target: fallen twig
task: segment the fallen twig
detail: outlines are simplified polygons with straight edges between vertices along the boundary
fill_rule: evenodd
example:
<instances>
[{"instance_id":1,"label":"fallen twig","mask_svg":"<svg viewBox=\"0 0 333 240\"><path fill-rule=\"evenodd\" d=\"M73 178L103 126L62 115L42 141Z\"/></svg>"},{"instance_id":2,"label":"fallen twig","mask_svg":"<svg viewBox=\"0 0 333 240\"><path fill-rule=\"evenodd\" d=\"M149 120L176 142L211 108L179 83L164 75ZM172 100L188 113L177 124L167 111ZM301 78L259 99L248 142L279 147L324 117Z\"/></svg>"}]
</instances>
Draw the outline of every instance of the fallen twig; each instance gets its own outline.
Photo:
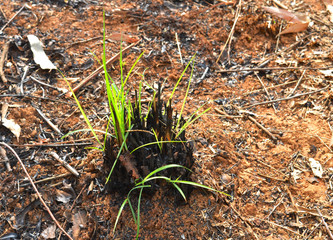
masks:
<instances>
[{"instance_id":1,"label":"fallen twig","mask_svg":"<svg viewBox=\"0 0 333 240\"><path fill-rule=\"evenodd\" d=\"M18 147L24 147L22 148L29 147L63 147L80 146L86 146L94 144L91 142L82 142L82 143L70 141L65 141L67 142L63 142L45 143L40 143L24 144L18 145L20 144L11 144L11 146Z\"/></svg>"},{"instance_id":2,"label":"fallen twig","mask_svg":"<svg viewBox=\"0 0 333 240\"><path fill-rule=\"evenodd\" d=\"M219 70L215 72L222 73L239 72L244 72L249 71L253 72L254 71L266 71L283 70L322 70L329 69L333 68L333 66L329 66L329 67L309 68L311 67L277 67L259 68L248 68L238 69L220 70Z\"/></svg>"},{"instance_id":3,"label":"fallen twig","mask_svg":"<svg viewBox=\"0 0 333 240\"><path fill-rule=\"evenodd\" d=\"M216 61L217 64L219 62L221 57L225 50L227 45L228 45L228 54L227 52L228 58L228 63L230 60L230 48L232 40L232 37L234 33L235 27L239 17L241 9L241 6L242 0L239 0L239 1L236 12L235 17L235 19L232 28L230 32L227 40L225 44L221 50L221 52Z\"/></svg>"},{"instance_id":4,"label":"fallen twig","mask_svg":"<svg viewBox=\"0 0 333 240\"><path fill-rule=\"evenodd\" d=\"M320 211L318 207L317 210L317 211L320 216L322 220L322 222L326 228L327 231L329 235L331 240L333 240L333 236L323 216Z\"/></svg>"},{"instance_id":5,"label":"fallen twig","mask_svg":"<svg viewBox=\"0 0 333 240\"><path fill-rule=\"evenodd\" d=\"M230 204L230 207L236 214L245 224L248 228L249 230L257 240L259 239L258 237L252 229L251 224L248 220L243 218L239 212L234 208L232 204Z\"/></svg>"},{"instance_id":6,"label":"fallen twig","mask_svg":"<svg viewBox=\"0 0 333 240\"><path fill-rule=\"evenodd\" d=\"M58 154L54 152L52 152L48 153L64 166L67 170L71 172L74 176L79 177L79 173L71 166L64 160L61 159Z\"/></svg>"},{"instance_id":7,"label":"fallen twig","mask_svg":"<svg viewBox=\"0 0 333 240\"><path fill-rule=\"evenodd\" d=\"M30 75L30 79L42 85L56 90L63 93L67 93L68 91L67 89L61 88L56 87L45 83L41 81L40 81L37 79L31 76Z\"/></svg>"},{"instance_id":8,"label":"fallen twig","mask_svg":"<svg viewBox=\"0 0 333 240\"><path fill-rule=\"evenodd\" d=\"M49 208L46 204L36 186L31 178L24 165L22 161L13 148L12 148L7 144L3 142L0 142L0 144L4 146L10 150L14 155L20 163L23 169L35 191L39 199L49 214L51 218L62 232L71 240L73 240L73 239L62 227L59 222L58 222Z\"/></svg>"},{"instance_id":9,"label":"fallen twig","mask_svg":"<svg viewBox=\"0 0 333 240\"><path fill-rule=\"evenodd\" d=\"M25 3L13 16L0 30L0 33L4 32L3 31L13 20L25 7L28 7Z\"/></svg>"},{"instance_id":10,"label":"fallen twig","mask_svg":"<svg viewBox=\"0 0 333 240\"><path fill-rule=\"evenodd\" d=\"M274 222L263 219L257 218L259 220L266 222L270 224L281 228L288 231L293 233L299 236L303 236L302 237L304 236L299 233L295 231L294 231L291 229L287 227L281 225Z\"/></svg>"},{"instance_id":11,"label":"fallen twig","mask_svg":"<svg viewBox=\"0 0 333 240\"><path fill-rule=\"evenodd\" d=\"M75 94L82 86L83 86L88 82L91 80L101 72L103 71L104 67L103 65L99 67L92 73L87 77L80 82L77 86L72 89ZM108 65L112 63L118 59L120 55L120 51L106 62L106 65ZM122 54L128 51L134 46L138 44L140 41L140 40L128 46L122 50ZM73 93L72 92L68 92L67 95L67 97L71 97Z\"/></svg>"},{"instance_id":12,"label":"fallen twig","mask_svg":"<svg viewBox=\"0 0 333 240\"><path fill-rule=\"evenodd\" d=\"M175 33L175 36L178 49L181 63L183 65L184 64L183 61L180 47L180 43L179 42L177 33Z\"/></svg>"},{"instance_id":13,"label":"fallen twig","mask_svg":"<svg viewBox=\"0 0 333 240\"><path fill-rule=\"evenodd\" d=\"M60 135L63 135L63 133L59 130L57 126L52 123L43 113L41 110L36 107L35 108L36 110L39 114L47 123L50 127Z\"/></svg>"},{"instance_id":14,"label":"fallen twig","mask_svg":"<svg viewBox=\"0 0 333 240\"><path fill-rule=\"evenodd\" d=\"M11 166L10 165L9 160L6 154L6 152L1 146L0 148L0 157L3 158L4 163L7 169L7 171L11 172L12 170Z\"/></svg>"},{"instance_id":15,"label":"fallen twig","mask_svg":"<svg viewBox=\"0 0 333 240\"><path fill-rule=\"evenodd\" d=\"M5 76L3 69L4 64L7 58L7 56L9 48L11 41L6 42L3 46L3 47L0 59L0 76L3 82L6 83L8 82L7 78Z\"/></svg>"},{"instance_id":16,"label":"fallen twig","mask_svg":"<svg viewBox=\"0 0 333 240\"><path fill-rule=\"evenodd\" d=\"M60 178L64 178L73 175L70 173L64 173L66 174L62 174L46 178L40 180L34 181L34 184L37 184L49 181L55 180ZM21 186L19 187L25 187L31 184L29 183L24 183L19 185Z\"/></svg>"},{"instance_id":17,"label":"fallen twig","mask_svg":"<svg viewBox=\"0 0 333 240\"><path fill-rule=\"evenodd\" d=\"M258 75L259 74L255 73L256 76L264 90L269 100L271 100L271 98L268 91L263 83L261 79ZM276 109L273 103L272 106L275 112L276 112Z\"/></svg>"},{"instance_id":18,"label":"fallen twig","mask_svg":"<svg viewBox=\"0 0 333 240\"><path fill-rule=\"evenodd\" d=\"M243 107L246 108L250 108L255 106L267 104L276 102L288 100L299 97L303 96L308 95L322 91L328 88L330 86L326 86L326 87L320 89L305 93L299 94L284 98L271 100L269 101L260 102L245 106Z\"/></svg>"},{"instance_id":19,"label":"fallen twig","mask_svg":"<svg viewBox=\"0 0 333 240\"><path fill-rule=\"evenodd\" d=\"M271 140L277 141L278 139L277 137L273 135L270 131L258 122L251 116L247 116L249 120L250 120L254 123L261 129L266 133L273 139Z\"/></svg>"},{"instance_id":20,"label":"fallen twig","mask_svg":"<svg viewBox=\"0 0 333 240\"><path fill-rule=\"evenodd\" d=\"M273 208L269 214L266 218L269 220L269 218L276 209L282 202L285 196L284 195L283 193L279 201Z\"/></svg>"},{"instance_id":21,"label":"fallen twig","mask_svg":"<svg viewBox=\"0 0 333 240\"><path fill-rule=\"evenodd\" d=\"M294 88L290 94L289 93L288 97L292 96L300 84L301 80L302 80L304 75L306 71L307 70L303 70L303 72L301 76L297 82L296 86Z\"/></svg>"}]
</instances>

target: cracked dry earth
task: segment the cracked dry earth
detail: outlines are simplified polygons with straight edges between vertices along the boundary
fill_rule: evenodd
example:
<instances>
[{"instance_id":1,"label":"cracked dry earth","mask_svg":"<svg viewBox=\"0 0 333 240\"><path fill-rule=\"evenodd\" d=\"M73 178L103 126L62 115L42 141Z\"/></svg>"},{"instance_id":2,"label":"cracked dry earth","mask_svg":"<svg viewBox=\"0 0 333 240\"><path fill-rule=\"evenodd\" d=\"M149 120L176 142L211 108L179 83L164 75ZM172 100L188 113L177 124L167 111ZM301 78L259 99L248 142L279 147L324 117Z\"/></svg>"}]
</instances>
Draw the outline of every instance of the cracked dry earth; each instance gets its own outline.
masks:
<instances>
[{"instance_id":1,"label":"cracked dry earth","mask_svg":"<svg viewBox=\"0 0 333 240\"><path fill-rule=\"evenodd\" d=\"M144 194L141 203L141 226L139 239L332 239L333 221L332 82L332 23L326 5L328 1L302 0L259 1L163 0L152 1L34 0L0 0L0 43L2 54L9 41L7 56L1 57L0 103L6 119L13 121L22 128L18 139L0 122L0 140L8 143L20 157L50 210L66 232L75 239L134 239L136 234L136 228L129 207L125 208L114 233L113 228L120 207L126 196L122 192L107 193L103 191L106 173L103 167L103 153L85 147L98 146L88 132L78 132L62 140L63 134L87 127L73 98L63 93L69 88L58 71L42 70L34 61L26 35L33 34L40 39L49 58L75 87L99 67L103 48L103 10L105 10L106 38L107 59L119 53L122 38L124 48L133 44L123 56L125 74L129 71L136 58L144 52L127 84L132 97L140 82L144 80L143 100L148 102L152 96L147 85L156 86L159 81L164 82L163 98L168 98L187 63L196 54L192 81L184 114L187 118L201 106L212 108L186 130L187 139L191 140L195 148L192 180L229 194L233 198L198 188L194 189L186 202L175 201L175 193L162 186L154 191ZM68 239L55 224L41 203L16 157L3 146L0 169L0 239ZM105 130L109 113L103 77L101 72L80 88L76 94L94 128ZM279 31L286 28L287 22L263 10L263 6L286 6L288 10L308 16L312 24L303 32L278 35ZM175 109L180 111L190 75L189 70L178 87L173 100ZM115 61L107 67L111 77L119 83L120 75L119 63ZM55 153L79 172L78 178L72 174L51 156ZM55 131L45 120L38 111L42 112L60 131ZM310 163L320 164L322 170L319 175ZM255 71L243 69L261 68Z\"/></svg>"}]
</instances>

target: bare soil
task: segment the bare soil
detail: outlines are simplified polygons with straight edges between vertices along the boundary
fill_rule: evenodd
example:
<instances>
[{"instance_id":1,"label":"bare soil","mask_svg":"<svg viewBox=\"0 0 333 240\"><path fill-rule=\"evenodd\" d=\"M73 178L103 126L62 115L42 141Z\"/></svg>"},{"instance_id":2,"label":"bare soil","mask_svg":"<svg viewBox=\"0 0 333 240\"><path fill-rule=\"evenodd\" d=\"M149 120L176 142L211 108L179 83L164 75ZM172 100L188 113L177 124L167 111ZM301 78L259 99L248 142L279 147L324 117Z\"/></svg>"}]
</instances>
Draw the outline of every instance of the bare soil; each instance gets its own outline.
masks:
<instances>
[{"instance_id":1,"label":"bare soil","mask_svg":"<svg viewBox=\"0 0 333 240\"><path fill-rule=\"evenodd\" d=\"M279 31L286 28L287 22L263 10L262 6L275 6L272 1L227 1L193 0L187 1L159 0L155 1L31 0L0 0L0 27L10 21L0 35L2 53L6 42L11 41L7 55L3 59L3 72L8 82L0 81L0 106L8 104L7 119L12 120L22 128L18 140L5 126L0 126L0 139L15 149L55 217L69 234L77 239L135 239L136 229L130 210L126 207L115 232L113 228L118 211L127 194L119 192L105 193L104 186L107 172L103 166L103 153L85 147L99 147L89 132L79 132L65 139L60 138L70 131L88 128L73 98L61 90L69 90L60 72L43 70L34 62L26 35L33 34L40 39L48 56L74 87L100 66L103 48L103 9L106 17L106 48L108 59L119 53L122 38L124 47L134 44L123 56L126 74L140 53L145 52L127 84L133 97L140 81L144 80L143 100L148 101L152 98L147 86L156 86L159 81L164 81L164 98L167 99L187 63L196 54L192 82L184 116L188 117L202 105L212 109L187 129L187 139L192 140L196 149L192 180L230 194L232 198L198 188L193 190L187 202L181 202L170 189L162 186L155 191L144 194L141 205L141 228L139 239L332 239L333 217L332 85L332 23L323 1L306 0L300 1L280 0L288 9L308 16L312 23L304 32L278 35ZM68 239L57 227L53 236L45 230L55 224L39 200L19 162L7 148L3 146L4 152L0 165L0 239L42 239L47 238ZM109 113L102 72L79 89L77 96L95 129L105 130ZM190 74L188 70L174 97L174 108L180 111ZM78 178L73 175L49 154L56 153L80 173ZM120 80L119 62L115 62L109 66L109 74L116 82ZM316 175L310 165L311 158L318 161L324 170L322 176ZM41 111L61 132L56 132L36 110ZM260 71L245 71L244 68L266 68ZM4 156L8 157L10 165L6 164ZM330 68L331 74L322 71ZM231 39L224 49L230 35Z\"/></svg>"}]
</instances>

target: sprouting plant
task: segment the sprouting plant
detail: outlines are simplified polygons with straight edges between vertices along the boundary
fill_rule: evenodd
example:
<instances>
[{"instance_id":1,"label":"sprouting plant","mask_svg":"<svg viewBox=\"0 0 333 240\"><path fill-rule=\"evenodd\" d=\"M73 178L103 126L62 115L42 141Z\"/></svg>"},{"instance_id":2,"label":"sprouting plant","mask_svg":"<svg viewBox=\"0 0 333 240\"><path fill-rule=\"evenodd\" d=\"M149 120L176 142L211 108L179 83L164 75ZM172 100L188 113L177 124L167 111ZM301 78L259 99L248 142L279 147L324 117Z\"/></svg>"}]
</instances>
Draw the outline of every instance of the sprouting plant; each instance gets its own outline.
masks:
<instances>
[{"instance_id":1,"label":"sprouting plant","mask_svg":"<svg viewBox=\"0 0 333 240\"><path fill-rule=\"evenodd\" d=\"M111 175L118 163L118 159L123 155L131 155L138 150L153 145L157 145L159 150L159 154L163 154L166 147L170 144L174 144L181 143L186 150L185 129L209 110L209 108L199 113L202 106L189 117L185 122L182 117L189 91L194 69L194 60L195 56L193 56L183 71L173 89L170 97L164 107L165 119L159 119L162 109L160 85L158 91L154 90L153 95L153 99L148 105L146 116L143 112L142 107L142 95L143 83L140 82L138 91L135 89L135 102L132 104L129 94L130 89L126 88L127 82L132 72L143 54L143 53L137 58L126 76L124 77L122 47L120 47L120 57L119 61L120 69L120 81L119 85L111 78L107 71L106 60L106 40L105 13L103 13L103 48L102 63L104 71L104 76L108 101L108 105L110 113L106 129L104 133L104 141L100 141L96 133L101 130L95 130L92 126L70 85L64 77L75 100L89 128L98 143L100 147L95 149L106 151L107 140L110 136L116 139L118 150L107 178L106 183L110 180ZM166 164L163 166L158 167L154 170L150 169L149 174L143 174L135 179L135 184L128 193L126 198L119 209L114 228L114 232L124 207L128 204L132 213L134 221L137 227L137 237L138 239L140 228L140 207L143 189L151 187L150 182L158 180L164 180L171 184L180 194L186 202L186 196L179 184L192 185L190 186L199 187L224 194L229 195L204 185L190 181L181 179L182 174L173 180L170 176L159 175L164 171L164 173L173 168L190 170L184 166L177 164ZM192 69L180 112L176 118L175 124L173 124L172 108L171 107L174 94L185 73L192 63ZM129 147L128 142L132 132L136 131L140 132L140 129L133 129L135 124L144 125L147 123L149 118L154 118L159 123L154 125L150 128L141 132L149 132L154 138L137 146L133 145ZM139 190L138 201L136 212L131 201L132 192ZM113 130L114 134L112 136L109 132L110 126ZM69 134L79 131L86 131L87 129L73 131ZM147 87L153 88L146 82Z\"/></svg>"}]
</instances>

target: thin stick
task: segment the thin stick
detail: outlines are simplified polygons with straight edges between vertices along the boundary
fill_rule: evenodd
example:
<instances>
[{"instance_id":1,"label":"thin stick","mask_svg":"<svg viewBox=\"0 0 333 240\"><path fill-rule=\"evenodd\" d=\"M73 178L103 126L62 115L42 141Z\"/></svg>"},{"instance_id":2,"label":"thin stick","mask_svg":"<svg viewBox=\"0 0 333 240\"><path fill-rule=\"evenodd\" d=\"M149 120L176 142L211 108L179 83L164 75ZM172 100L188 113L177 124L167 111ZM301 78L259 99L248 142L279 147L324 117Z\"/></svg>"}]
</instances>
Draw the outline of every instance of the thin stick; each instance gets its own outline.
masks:
<instances>
[{"instance_id":1,"label":"thin stick","mask_svg":"<svg viewBox=\"0 0 333 240\"><path fill-rule=\"evenodd\" d=\"M11 166L10 165L9 160L6 154L6 152L1 146L0 148L0 158L2 158L5 165L7 169L7 171L11 172L12 170Z\"/></svg>"},{"instance_id":2,"label":"thin stick","mask_svg":"<svg viewBox=\"0 0 333 240\"><path fill-rule=\"evenodd\" d=\"M317 210L318 213L321 217L323 223L326 228L327 231L329 235L331 240L333 240L333 236L325 220L324 219L323 215L322 215L320 210L319 209L318 207Z\"/></svg>"},{"instance_id":3,"label":"thin stick","mask_svg":"<svg viewBox=\"0 0 333 240\"><path fill-rule=\"evenodd\" d=\"M230 32L227 40L221 51L221 52L216 61L216 63L218 63L222 55L225 50L227 45L229 45L229 49L230 51L231 40L232 42L232 37L234 33L234 30L240 14L241 6L241 2L242 0L239 1L239 2L235 16L235 18L232 28ZM229 51L228 52L228 60L230 60Z\"/></svg>"},{"instance_id":4,"label":"thin stick","mask_svg":"<svg viewBox=\"0 0 333 240\"><path fill-rule=\"evenodd\" d=\"M249 120L250 120L254 123L261 129L266 133L275 141L276 141L279 139L273 135L270 131L258 122L251 116L247 116Z\"/></svg>"},{"instance_id":5,"label":"thin stick","mask_svg":"<svg viewBox=\"0 0 333 240\"><path fill-rule=\"evenodd\" d=\"M68 90L64 88L60 88L50 85L38 80L39 79L33 78L35 77L30 76L30 80L31 79L36 82L42 85L56 90L60 92L67 93L68 91Z\"/></svg>"},{"instance_id":6,"label":"thin stick","mask_svg":"<svg viewBox=\"0 0 333 240\"><path fill-rule=\"evenodd\" d=\"M292 84L296 82L296 80L294 81L287 82L285 83L279 84L272 86L266 87L266 89L270 89L268 90L272 89L288 85ZM255 90L241 94L244 96L246 96L254 93L258 93L264 91L264 89L259 89ZM231 100L231 101L235 99L235 98Z\"/></svg>"},{"instance_id":7,"label":"thin stick","mask_svg":"<svg viewBox=\"0 0 333 240\"><path fill-rule=\"evenodd\" d=\"M54 99L46 97L35 96L31 95L12 94L2 94L4 95L0 95L0 98L9 97L26 98L34 98L44 100L51 101L55 102L69 105L74 106L78 106L75 104L67 102Z\"/></svg>"},{"instance_id":8,"label":"thin stick","mask_svg":"<svg viewBox=\"0 0 333 240\"><path fill-rule=\"evenodd\" d=\"M22 161L13 148L10 147L10 146L3 142L0 142L0 144L8 148L14 155L20 163L27 177L32 185L37 195L41 202L42 203L49 214L51 218L62 232L71 240L73 240L73 239L61 226L54 216L51 211L46 204L37 188L30 176L25 167Z\"/></svg>"},{"instance_id":9,"label":"thin stick","mask_svg":"<svg viewBox=\"0 0 333 240\"><path fill-rule=\"evenodd\" d=\"M263 219L257 218L259 220L266 222L270 224L281 228L288 231L293 233L299 236L303 236L302 237L304 236L302 235L297 232L296 232L289 228L278 224L274 222Z\"/></svg>"},{"instance_id":10,"label":"thin stick","mask_svg":"<svg viewBox=\"0 0 333 240\"><path fill-rule=\"evenodd\" d=\"M46 178L40 180L34 181L34 184L37 184L49 181L55 180L61 178L68 177L66 176L70 176L73 174L69 173L64 173L66 174L62 174ZM24 187L30 185L30 183L24 183L19 185L22 187Z\"/></svg>"},{"instance_id":11,"label":"thin stick","mask_svg":"<svg viewBox=\"0 0 333 240\"><path fill-rule=\"evenodd\" d=\"M77 86L72 89L75 94L82 86L83 86L88 82L91 80L101 72L104 70L104 66L102 65L99 67L92 73L87 77L80 82ZM106 62L106 65L108 65L112 63L118 59L120 55L120 51ZM128 51L134 46L138 44L141 40L138 41L128 46L122 50L122 54ZM71 97L73 93L72 92L68 92L66 96L69 97Z\"/></svg>"},{"instance_id":12,"label":"thin stick","mask_svg":"<svg viewBox=\"0 0 333 240\"><path fill-rule=\"evenodd\" d=\"M266 218L269 220L269 218L271 215L282 202L284 198L284 194L283 193L278 203L274 206L272 210Z\"/></svg>"},{"instance_id":13,"label":"thin stick","mask_svg":"<svg viewBox=\"0 0 333 240\"><path fill-rule=\"evenodd\" d=\"M52 123L43 113L41 110L35 107L36 110L39 114L47 123L50 127L60 135L63 135L63 133L59 130L57 126Z\"/></svg>"},{"instance_id":14,"label":"thin stick","mask_svg":"<svg viewBox=\"0 0 333 240\"><path fill-rule=\"evenodd\" d=\"M6 42L3 46L3 47L0 59L0 76L3 82L6 83L8 82L7 78L5 76L3 69L4 64L7 58L7 56L10 44L11 41Z\"/></svg>"},{"instance_id":15,"label":"thin stick","mask_svg":"<svg viewBox=\"0 0 333 240\"><path fill-rule=\"evenodd\" d=\"M250 72L257 71L265 71L282 70L321 70L330 69L333 67L331 66L327 67L312 68L308 67L277 67L259 68L248 68L238 69L220 70L215 72L222 73L239 72L248 71L252 71Z\"/></svg>"},{"instance_id":16,"label":"thin stick","mask_svg":"<svg viewBox=\"0 0 333 240\"><path fill-rule=\"evenodd\" d=\"M93 137L89 138L73 140L70 140L61 142L45 143L41 143L23 144L11 144L11 146L18 147L24 147L22 148L29 147L61 147L80 146L90 145L94 144L91 142L85 142L83 141L87 141L95 139L96 138Z\"/></svg>"},{"instance_id":17,"label":"thin stick","mask_svg":"<svg viewBox=\"0 0 333 240\"><path fill-rule=\"evenodd\" d=\"M74 176L79 177L79 173L76 170L76 169L71 166L64 160L60 158L58 154L54 152L50 152L49 154L64 166L67 170L71 172Z\"/></svg>"},{"instance_id":18,"label":"thin stick","mask_svg":"<svg viewBox=\"0 0 333 240\"><path fill-rule=\"evenodd\" d=\"M3 31L13 20L27 5L25 3L17 12L4 26L0 29L0 33L4 32Z\"/></svg>"},{"instance_id":19,"label":"thin stick","mask_svg":"<svg viewBox=\"0 0 333 240\"><path fill-rule=\"evenodd\" d=\"M265 91L267 96L270 101L271 99L269 93L266 88L261 79L256 72L255 74L264 90ZM273 103L272 106L276 114L277 109L276 111L276 109Z\"/></svg>"},{"instance_id":20,"label":"thin stick","mask_svg":"<svg viewBox=\"0 0 333 240\"><path fill-rule=\"evenodd\" d=\"M259 238L258 237L252 229L251 225L248 220L244 219L232 205L230 205L230 207L236 214L245 224L253 235L254 235L255 239L259 240Z\"/></svg>"},{"instance_id":21,"label":"thin stick","mask_svg":"<svg viewBox=\"0 0 333 240\"><path fill-rule=\"evenodd\" d=\"M257 173L258 176L259 174L259 176L274 180L276 181L285 182L288 180L286 179L281 179L266 175L261 173Z\"/></svg>"},{"instance_id":22,"label":"thin stick","mask_svg":"<svg viewBox=\"0 0 333 240\"><path fill-rule=\"evenodd\" d=\"M307 70L303 70L302 74L298 81L296 85L292 91L288 96L288 97L292 96L300 84L301 81L306 71Z\"/></svg>"},{"instance_id":23,"label":"thin stick","mask_svg":"<svg viewBox=\"0 0 333 240\"><path fill-rule=\"evenodd\" d=\"M277 0L273 0L273 2L281 8L285 9L286 11L288 8L286 6L279 1Z\"/></svg>"},{"instance_id":24,"label":"thin stick","mask_svg":"<svg viewBox=\"0 0 333 240\"><path fill-rule=\"evenodd\" d=\"M179 42L177 33L175 33L175 36L178 49L181 63L183 65L184 64L183 61L180 47L180 43Z\"/></svg>"},{"instance_id":25,"label":"thin stick","mask_svg":"<svg viewBox=\"0 0 333 240\"><path fill-rule=\"evenodd\" d=\"M260 163L261 163L261 164L270 168L277 172L283 176L286 177L286 174L285 174L281 171L277 169L266 163L265 163L258 159L255 160Z\"/></svg>"},{"instance_id":26,"label":"thin stick","mask_svg":"<svg viewBox=\"0 0 333 240\"><path fill-rule=\"evenodd\" d=\"M328 86L325 87L314 91L313 91L305 93L299 94L289 97L278 99L268 101L260 102L245 106L245 108L248 108L260 105L262 105L276 102L288 100L299 97L303 96L308 95L322 91L328 88Z\"/></svg>"},{"instance_id":27,"label":"thin stick","mask_svg":"<svg viewBox=\"0 0 333 240\"><path fill-rule=\"evenodd\" d=\"M285 188L291 200L292 205L296 210L296 215L295 213L296 217L296 221L298 225L299 221L299 209L295 202L295 201L288 187L286 186Z\"/></svg>"},{"instance_id":28,"label":"thin stick","mask_svg":"<svg viewBox=\"0 0 333 240\"><path fill-rule=\"evenodd\" d=\"M95 37L79 41L69 44L66 48L67 49L68 49L74 46L75 45L89 42L95 40L101 39L104 37L100 36L99 37Z\"/></svg>"}]
</instances>

